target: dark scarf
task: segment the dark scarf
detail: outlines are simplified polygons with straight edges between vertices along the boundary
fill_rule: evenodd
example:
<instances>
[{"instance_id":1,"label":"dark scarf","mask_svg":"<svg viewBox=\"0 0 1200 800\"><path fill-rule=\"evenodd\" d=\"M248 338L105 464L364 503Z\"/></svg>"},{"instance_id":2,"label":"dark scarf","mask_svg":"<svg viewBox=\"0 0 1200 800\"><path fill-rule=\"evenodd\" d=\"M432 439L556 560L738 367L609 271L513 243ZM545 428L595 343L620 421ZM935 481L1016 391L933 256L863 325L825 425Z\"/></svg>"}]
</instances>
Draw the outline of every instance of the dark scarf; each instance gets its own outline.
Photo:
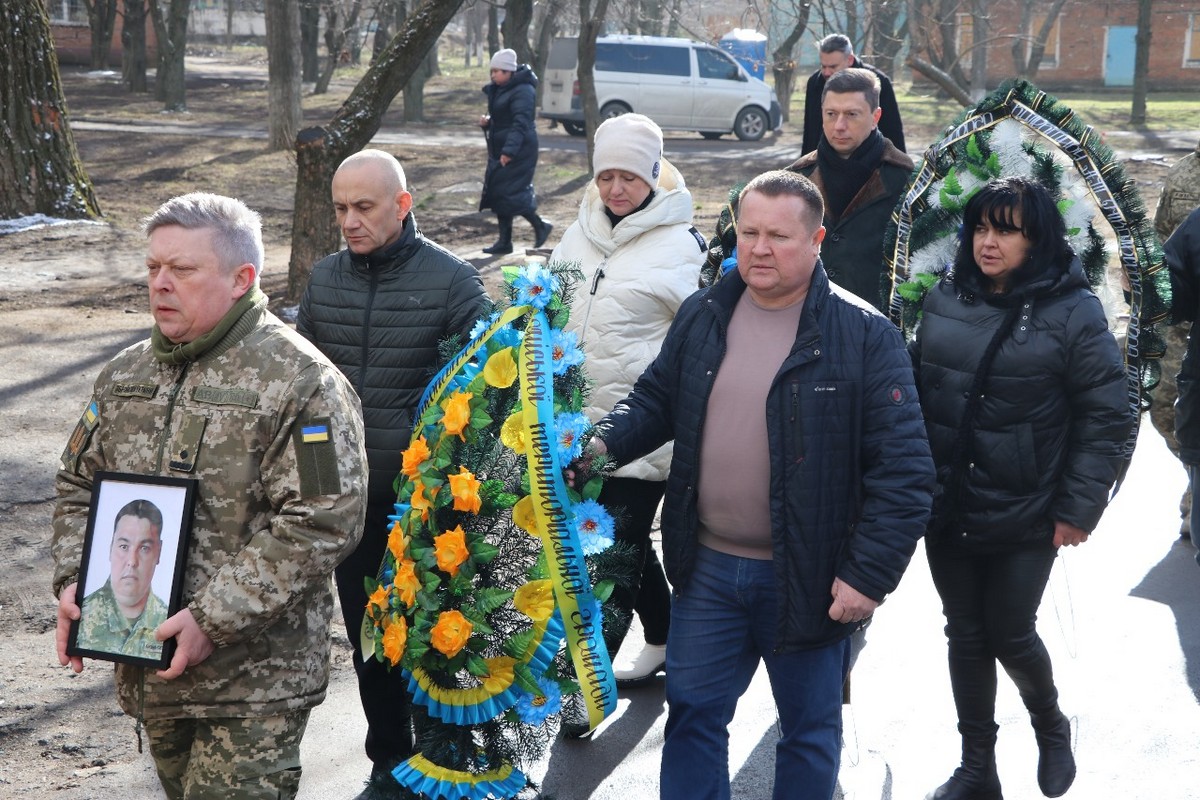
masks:
<instances>
[{"instance_id":1,"label":"dark scarf","mask_svg":"<svg viewBox=\"0 0 1200 800\"><path fill-rule=\"evenodd\" d=\"M614 228L622 220L645 209L651 202L655 196L656 190L652 189L646 198L637 208L625 215L616 215L605 205L605 212L611 223Z\"/></svg>"},{"instance_id":2,"label":"dark scarf","mask_svg":"<svg viewBox=\"0 0 1200 800\"><path fill-rule=\"evenodd\" d=\"M256 284L239 299L211 331L188 343L176 343L167 338L156 324L152 331L151 339L154 356L161 363L177 365L198 360L208 353L219 355L243 337L262 315L247 313L259 309L265 310L267 299Z\"/></svg>"},{"instance_id":3,"label":"dark scarf","mask_svg":"<svg viewBox=\"0 0 1200 800\"><path fill-rule=\"evenodd\" d=\"M879 167L883 156L886 141L876 128L848 158L842 158L822 135L817 150L817 164L821 173L826 203L826 215L833 220L839 219L849 204Z\"/></svg>"}]
</instances>

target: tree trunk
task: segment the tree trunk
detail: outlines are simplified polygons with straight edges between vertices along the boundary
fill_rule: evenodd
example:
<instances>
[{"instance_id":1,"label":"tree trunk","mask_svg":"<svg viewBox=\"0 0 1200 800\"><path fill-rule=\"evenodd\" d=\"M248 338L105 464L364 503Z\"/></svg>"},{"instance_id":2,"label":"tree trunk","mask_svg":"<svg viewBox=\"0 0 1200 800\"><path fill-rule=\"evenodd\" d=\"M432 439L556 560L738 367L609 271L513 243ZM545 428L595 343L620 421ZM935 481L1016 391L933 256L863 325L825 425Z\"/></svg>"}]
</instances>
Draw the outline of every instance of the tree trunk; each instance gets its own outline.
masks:
<instances>
[{"instance_id":1,"label":"tree trunk","mask_svg":"<svg viewBox=\"0 0 1200 800\"><path fill-rule=\"evenodd\" d=\"M509 0L505 5L506 11L505 18L501 27L501 33L505 47L515 50L517 57L518 63L532 64L534 60L532 48L529 39L529 30L533 17L533 0Z\"/></svg>"},{"instance_id":2,"label":"tree trunk","mask_svg":"<svg viewBox=\"0 0 1200 800\"><path fill-rule=\"evenodd\" d=\"M545 6L543 13L537 24L536 45L532 62L530 62L535 73L540 78L544 76L546 65L554 36L557 30L558 17L562 10L560 6L560 0L550 0ZM536 92L536 103L540 108L545 84L540 80Z\"/></svg>"},{"instance_id":3,"label":"tree trunk","mask_svg":"<svg viewBox=\"0 0 1200 800\"><path fill-rule=\"evenodd\" d=\"M235 0L226 0L225 9L226 13L225 16L225 46L228 51L233 50L233 36L235 9Z\"/></svg>"},{"instance_id":4,"label":"tree trunk","mask_svg":"<svg viewBox=\"0 0 1200 800\"><path fill-rule=\"evenodd\" d=\"M419 67L425 56L459 8L462 0L425 0L407 19L387 48L367 71L327 126L303 129L296 139L297 175L287 298L294 302L302 295L315 260L339 249L339 238L330 191L333 173L344 158L366 146L379 129L383 117L392 100Z\"/></svg>"},{"instance_id":5,"label":"tree trunk","mask_svg":"<svg viewBox=\"0 0 1200 800\"><path fill-rule=\"evenodd\" d=\"M793 58L794 47L806 31L811 10L811 4L806 3L796 9L797 14L795 22L789 34L772 52L772 68L777 96L780 103L783 121L790 121L790 112L791 100L794 89L796 63Z\"/></svg>"},{"instance_id":6,"label":"tree trunk","mask_svg":"<svg viewBox=\"0 0 1200 800\"><path fill-rule=\"evenodd\" d=\"M970 96L975 103L981 100L987 93L987 67L989 28L989 19L987 15L986 0L974 0L972 7L973 24L972 28Z\"/></svg>"},{"instance_id":7,"label":"tree trunk","mask_svg":"<svg viewBox=\"0 0 1200 800\"><path fill-rule=\"evenodd\" d=\"M122 78L128 90L133 93L148 93L146 42L146 22L147 12L145 0L124 0L124 7L122 31Z\"/></svg>"},{"instance_id":8,"label":"tree trunk","mask_svg":"<svg viewBox=\"0 0 1200 800\"><path fill-rule=\"evenodd\" d=\"M595 85L594 70L596 54L596 40L603 27L609 0L596 0L593 8L591 0L579 0L580 20L580 28L577 44L577 78L580 86L581 98L584 113L587 142L587 163L589 175L593 173L594 140L596 129L601 122Z\"/></svg>"},{"instance_id":9,"label":"tree trunk","mask_svg":"<svg viewBox=\"0 0 1200 800\"><path fill-rule=\"evenodd\" d=\"M90 33L90 67L94 70L108 69L111 45L117 11L118 0L84 0L88 17Z\"/></svg>"},{"instance_id":10,"label":"tree trunk","mask_svg":"<svg viewBox=\"0 0 1200 800\"><path fill-rule=\"evenodd\" d=\"M320 8L319 0L300 0L300 29L301 45L302 81L308 83L315 83L319 76L320 72L319 48Z\"/></svg>"},{"instance_id":11,"label":"tree trunk","mask_svg":"<svg viewBox=\"0 0 1200 800\"><path fill-rule=\"evenodd\" d=\"M666 35L670 37L678 37L680 34L680 20L682 12L682 0L672 0L671 10L667 27Z\"/></svg>"},{"instance_id":12,"label":"tree trunk","mask_svg":"<svg viewBox=\"0 0 1200 800\"><path fill-rule=\"evenodd\" d=\"M970 96L955 80L952 76L929 62L916 56L911 51L906 60L906 65L911 69L923 75L937 85L951 97L958 102L966 109L975 105Z\"/></svg>"},{"instance_id":13,"label":"tree trunk","mask_svg":"<svg viewBox=\"0 0 1200 800\"><path fill-rule=\"evenodd\" d=\"M500 49L500 41L498 15L498 11L495 3L489 3L487 17L487 33L488 51L484 58L489 57Z\"/></svg>"},{"instance_id":14,"label":"tree trunk","mask_svg":"<svg viewBox=\"0 0 1200 800\"><path fill-rule=\"evenodd\" d=\"M1146 104L1148 83L1149 59L1151 44L1151 0L1138 0L1138 16L1133 93L1130 121L1131 125L1146 125Z\"/></svg>"},{"instance_id":15,"label":"tree trunk","mask_svg":"<svg viewBox=\"0 0 1200 800\"><path fill-rule=\"evenodd\" d=\"M403 89L403 118L406 122L420 122L424 120L423 111L423 91L426 83L433 75L437 57L437 47L436 42L431 48L419 67L415 71Z\"/></svg>"},{"instance_id":16,"label":"tree trunk","mask_svg":"<svg viewBox=\"0 0 1200 800\"><path fill-rule=\"evenodd\" d=\"M168 111L186 111L185 59L187 23L190 5L189 0L150 0L150 10L156 33L158 58L158 67L155 86L156 98L164 103L164 109ZM168 4L164 17L163 2Z\"/></svg>"},{"instance_id":17,"label":"tree trunk","mask_svg":"<svg viewBox=\"0 0 1200 800\"><path fill-rule=\"evenodd\" d=\"M89 179L77 153L68 118L49 21L43 0L5 0L0 13L0 50L5 54L0 63L0 218L7 219L41 213L55 218L85 218L99 216L100 210Z\"/></svg>"},{"instance_id":18,"label":"tree trunk","mask_svg":"<svg viewBox=\"0 0 1200 800\"><path fill-rule=\"evenodd\" d=\"M869 61L896 81L897 57L906 37L905 29L906 21L897 26L902 6L898 3L885 0L873 0L869 26L872 45Z\"/></svg>"},{"instance_id":19,"label":"tree trunk","mask_svg":"<svg viewBox=\"0 0 1200 800\"><path fill-rule=\"evenodd\" d=\"M301 85L299 39L299 6L297 0L265 0L266 47L268 56L268 150L273 151L290 149L300 128L301 114Z\"/></svg>"}]
</instances>

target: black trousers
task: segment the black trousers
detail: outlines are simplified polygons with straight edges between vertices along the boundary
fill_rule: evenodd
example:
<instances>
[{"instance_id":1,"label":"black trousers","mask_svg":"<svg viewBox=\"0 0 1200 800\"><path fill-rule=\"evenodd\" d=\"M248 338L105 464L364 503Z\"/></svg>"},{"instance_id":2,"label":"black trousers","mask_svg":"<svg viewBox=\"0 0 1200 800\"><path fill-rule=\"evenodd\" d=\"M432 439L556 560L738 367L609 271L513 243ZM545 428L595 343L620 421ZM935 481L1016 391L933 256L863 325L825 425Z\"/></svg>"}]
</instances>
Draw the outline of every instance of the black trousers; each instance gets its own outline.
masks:
<instances>
[{"instance_id":1,"label":"black trousers","mask_svg":"<svg viewBox=\"0 0 1200 800\"><path fill-rule=\"evenodd\" d=\"M976 553L952 542L927 542L926 549L933 581L941 599L946 620L950 674L956 708L964 735L973 730L994 730L998 662L1014 682L1026 707L1035 714L1055 707L1058 699L1049 655L1036 630L1036 614L1056 556L1052 542L1045 541L996 553Z\"/></svg>"},{"instance_id":2,"label":"black trousers","mask_svg":"<svg viewBox=\"0 0 1200 800\"><path fill-rule=\"evenodd\" d=\"M665 482L615 477L606 479L598 501L618 515L619 521L615 531L615 540L638 548L641 566L640 577L636 585L628 589L616 588L610 601L619 608L636 613L641 621L648 644L666 645L669 627L671 600L670 590L661 564L650 540L654 519L665 491ZM629 628L624 625L621 630L609 632L605 637L611 657L615 655Z\"/></svg>"},{"instance_id":3,"label":"black trousers","mask_svg":"<svg viewBox=\"0 0 1200 800\"><path fill-rule=\"evenodd\" d=\"M336 585L343 618L353 653L353 665L357 675L360 698L368 725L365 746L367 756L376 765L387 767L412 755L414 747L407 684L399 667L391 667L373 658L365 662L361 656L360 631L367 600L363 577L376 575L385 550L389 527L387 516L394 509L391 503L370 502L363 537L356 549L335 571Z\"/></svg>"}]
</instances>

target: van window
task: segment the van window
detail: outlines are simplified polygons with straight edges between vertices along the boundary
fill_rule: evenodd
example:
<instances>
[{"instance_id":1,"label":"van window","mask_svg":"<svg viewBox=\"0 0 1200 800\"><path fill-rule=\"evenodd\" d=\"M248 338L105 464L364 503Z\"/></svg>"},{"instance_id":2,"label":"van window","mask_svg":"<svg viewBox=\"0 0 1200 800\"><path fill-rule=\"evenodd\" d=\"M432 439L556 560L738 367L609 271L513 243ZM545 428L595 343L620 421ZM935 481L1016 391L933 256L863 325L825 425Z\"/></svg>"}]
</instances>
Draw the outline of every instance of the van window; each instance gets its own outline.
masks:
<instances>
[{"instance_id":1,"label":"van window","mask_svg":"<svg viewBox=\"0 0 1200 800\"><path fill-rule=\"evenodd\" d=\"M699 76L703 79L740 80L741 76L737 65L725 55L717 50L697 47L696 52L698 64Z\"/></svg>"},{"instance_id":2,"label":"van window","mask_svg":"<svg viewBox=\"0 0 1200 800\"><path fill-rule=\"evenodd\" d=\"M577 40L572 38L554 40L547 63L546 68L557 70L572 70L576 68L577 60Z\"/></svg>"},{"instance_id":3,"label":"van window","mask_svg":"<svg viewBox=\"0 0 1200 800\"><path fill-rule=\"evenodd\" d=\"M666 75L687 77L691 74L689 48L619 43L597 42L595 70L600 71L608 71Z\"/></svg>"}]
</instances>

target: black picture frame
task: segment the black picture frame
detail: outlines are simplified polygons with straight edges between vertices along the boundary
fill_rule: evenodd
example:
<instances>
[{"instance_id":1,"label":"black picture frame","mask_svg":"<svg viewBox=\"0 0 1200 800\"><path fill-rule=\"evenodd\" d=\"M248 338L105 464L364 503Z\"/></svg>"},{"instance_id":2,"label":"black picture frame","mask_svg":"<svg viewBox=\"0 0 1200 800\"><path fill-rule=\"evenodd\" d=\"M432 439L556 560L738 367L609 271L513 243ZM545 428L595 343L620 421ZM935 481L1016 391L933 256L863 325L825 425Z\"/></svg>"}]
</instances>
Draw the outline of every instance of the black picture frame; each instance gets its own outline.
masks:
<instances>
[{"instance_id":1,"label":"black picture frame","mask_svg":"<svg viewBox=\"0 0 1200 800\"><path fill-rule=\"evenodd\" d=\"M169 665L175 646L174 638L158 644L152 636L156 626L182 608L183 580L198 483L193 479L111 472L95 473L76 596L82 617L71 624L67 645L67 654L163 669ZM160 519L156 546L148 533ZM132 605L140 610L130 623L127 610ZM113 581L114 564L121 574ZM148 558L154 558L154 565L147 570Z\"/></svg>"}]
</instances>

